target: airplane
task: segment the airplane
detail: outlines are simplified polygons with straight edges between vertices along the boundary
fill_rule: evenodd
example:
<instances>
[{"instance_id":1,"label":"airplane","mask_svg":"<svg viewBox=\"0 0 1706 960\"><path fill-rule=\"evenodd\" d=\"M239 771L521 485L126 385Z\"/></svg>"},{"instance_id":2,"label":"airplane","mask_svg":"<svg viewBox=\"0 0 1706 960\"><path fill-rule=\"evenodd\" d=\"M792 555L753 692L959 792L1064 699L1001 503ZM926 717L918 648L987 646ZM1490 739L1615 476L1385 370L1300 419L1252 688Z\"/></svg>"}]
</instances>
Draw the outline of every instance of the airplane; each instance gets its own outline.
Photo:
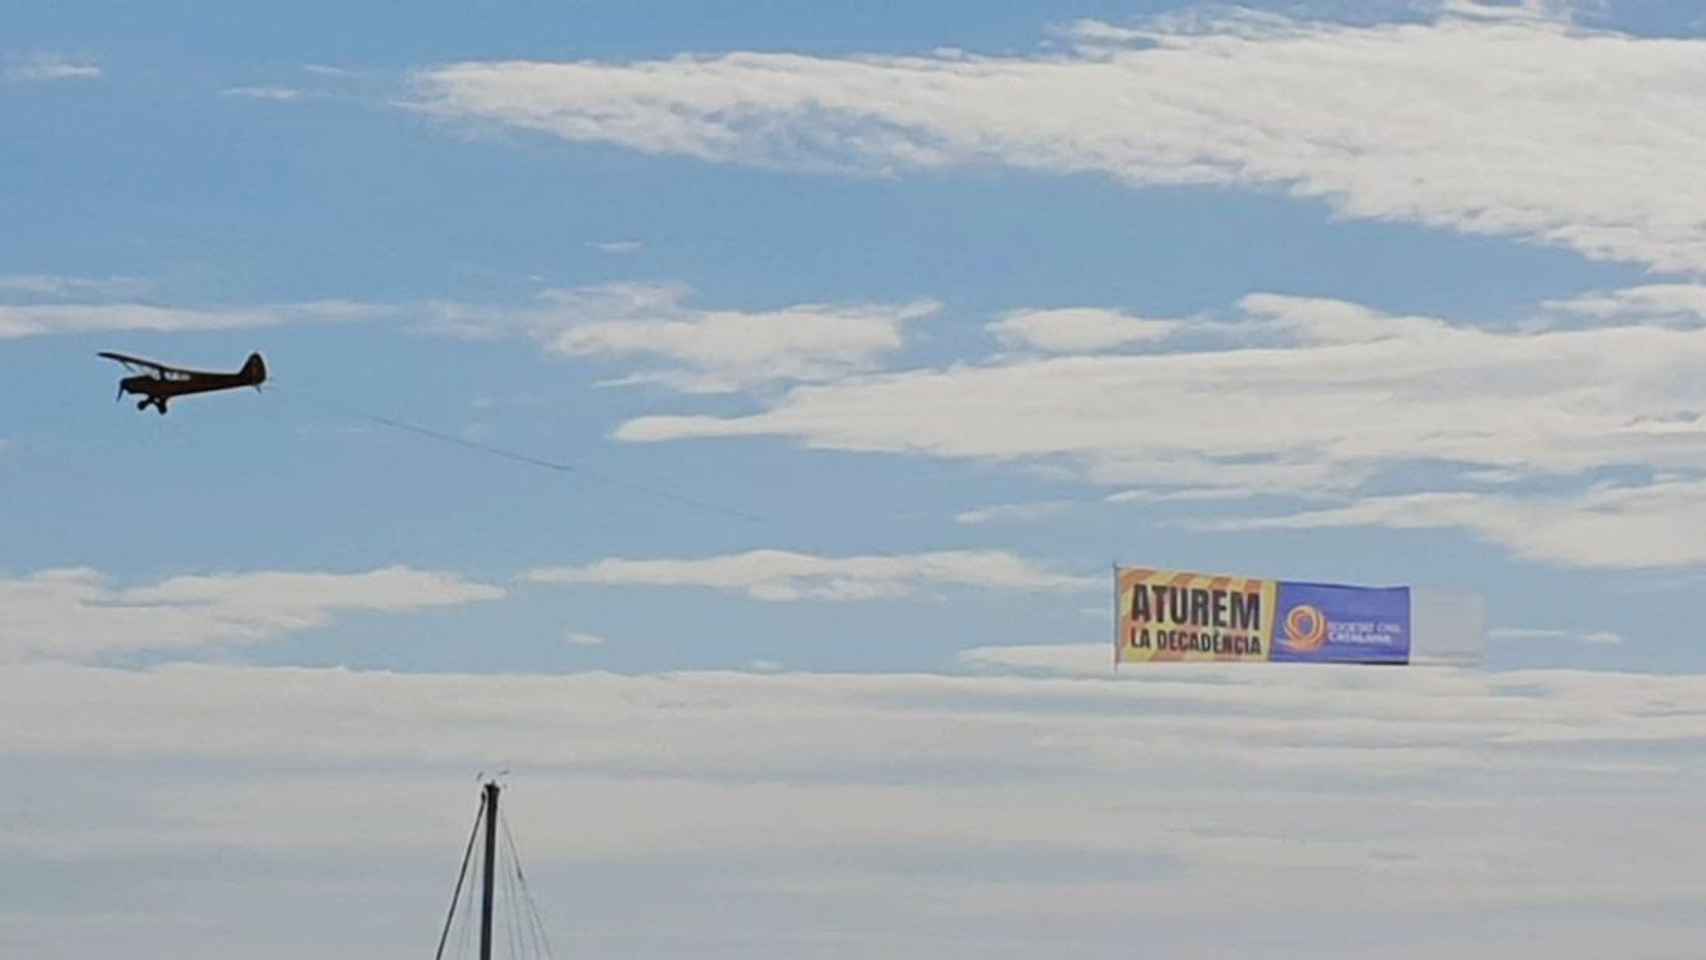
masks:
<instances>
[{"instance_id":1,"label":"airplane","mask_svg":"<svg viewBox=\"0 0 1706 960\"><path fill-rule=\"evenodd\" d=\"M267 375L264 362L258 353L251 353L240 371L233 373L197 371L170 367L156 362L111 352L100 352L98 356L122 363L129 369L145 369L154 372L121 379L115 401L128 392L144 396L136 405L139 411L153 404L162 416L167 412L167 401L178 396L253 386L258 392Z\"/></svg>"}]
</instances>

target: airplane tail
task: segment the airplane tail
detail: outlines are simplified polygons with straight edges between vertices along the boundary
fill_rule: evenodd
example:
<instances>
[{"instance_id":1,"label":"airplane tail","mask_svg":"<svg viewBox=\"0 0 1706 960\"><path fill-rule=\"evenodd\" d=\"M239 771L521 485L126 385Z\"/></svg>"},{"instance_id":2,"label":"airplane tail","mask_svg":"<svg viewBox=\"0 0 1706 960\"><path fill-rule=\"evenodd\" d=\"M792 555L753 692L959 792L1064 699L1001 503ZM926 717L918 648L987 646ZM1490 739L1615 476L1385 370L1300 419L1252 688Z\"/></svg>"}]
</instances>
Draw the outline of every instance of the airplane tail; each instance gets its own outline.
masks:
<instances>
[{"instance_id":1,"label":"airplane tail","mask_svg":"<svg viewBox=\"0 0 1706 960\"><path fill-rule=\"evenodd\" d=\"M242 369L242 375L249 384L257 387L267 379L266 365L259 353L252 353L248 358Z\"/></svg>"}]
</instances>

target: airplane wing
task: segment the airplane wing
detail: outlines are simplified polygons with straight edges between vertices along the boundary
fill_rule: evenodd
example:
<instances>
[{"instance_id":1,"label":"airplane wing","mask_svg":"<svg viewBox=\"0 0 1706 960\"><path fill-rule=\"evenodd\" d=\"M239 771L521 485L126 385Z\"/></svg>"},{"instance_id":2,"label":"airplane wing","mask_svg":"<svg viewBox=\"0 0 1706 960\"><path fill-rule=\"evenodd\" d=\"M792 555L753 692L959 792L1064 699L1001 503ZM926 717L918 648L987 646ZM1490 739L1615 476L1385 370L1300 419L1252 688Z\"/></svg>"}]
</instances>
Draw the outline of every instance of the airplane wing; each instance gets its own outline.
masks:
<instances>
[{"instance_id":1,"label":"airplane wing","mask_svg":"<svg viewBox=\"0 0 1706 960\"><path fill-rule=\"evenodd\" d=\"M155 371L161 378L174 380L181 379L187 379L195 372L169 366L153 361L112 352L102 351L98 356L116 361L131 369L141 369Z\"/></svg>"},{"instance_id":2,"label":"airplane wing","mask_svg":"<svg viewBox=\"0 0 1706 960\"><path fill-rule=\"evenodd\" d=\"M173 369L156 362L116 353L102 351L98 356L119 362L129 368L148 368L163 373Z\"/></svg>"}]
</instances>

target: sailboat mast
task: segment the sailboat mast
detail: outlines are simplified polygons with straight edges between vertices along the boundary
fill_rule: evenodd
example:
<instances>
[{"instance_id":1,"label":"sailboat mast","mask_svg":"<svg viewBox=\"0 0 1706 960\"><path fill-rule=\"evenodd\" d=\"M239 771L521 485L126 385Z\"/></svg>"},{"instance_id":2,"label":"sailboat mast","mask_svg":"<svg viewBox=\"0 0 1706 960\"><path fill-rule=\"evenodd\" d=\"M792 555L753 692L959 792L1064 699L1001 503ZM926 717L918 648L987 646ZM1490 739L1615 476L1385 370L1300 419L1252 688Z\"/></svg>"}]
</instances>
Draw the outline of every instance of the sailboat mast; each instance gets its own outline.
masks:
<instances>
[{"instance_id":1,"label":"sailboat mast","mask_svg":"<svg viewBox=\"0 0 1706 960\"><path fill-rule=\"evenodd\" d=\"M496 828L498 816L499 788L496 782L488 782L485 786L485 837L484 878L482 908L480 950L480 960L491 960L492 913L494 889L494 868L496 852Z\"/></svg>"}]
</instances>

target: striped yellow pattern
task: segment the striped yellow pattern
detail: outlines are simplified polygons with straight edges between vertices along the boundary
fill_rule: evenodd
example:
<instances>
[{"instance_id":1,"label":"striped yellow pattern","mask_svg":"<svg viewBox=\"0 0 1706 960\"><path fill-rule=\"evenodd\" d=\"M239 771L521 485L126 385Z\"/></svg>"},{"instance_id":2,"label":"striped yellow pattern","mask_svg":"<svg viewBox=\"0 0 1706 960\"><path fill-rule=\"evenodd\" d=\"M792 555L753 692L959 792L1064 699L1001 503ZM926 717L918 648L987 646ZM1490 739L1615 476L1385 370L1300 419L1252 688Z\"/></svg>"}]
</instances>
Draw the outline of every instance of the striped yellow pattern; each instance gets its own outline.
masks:
<instances>
[{"instance_id":1,"label":"striped yellow pattern","mask_svg":"<svg viewBox=\"0 0 1706 960\"><path fill-rule=\"evenodd\" d=\"M1115 662L1267 662L1272 643L1277 584L1270 580L1180 571L1139 568L1116 568L1116 627ZM1187 623L1176 623L1165 607L1152 603L1149 618L1134 617L1133 605L1135 592L1141 585L1154 597L1153 587L1159 585L1178 590L1230 591L1243 594L1244 603L1260 602L1260 615L1254 630L1217 628L1212 620L1202 621L1200 609L1191 611L1186 603ZM1147 645L1140 641L1146 631L1150 639Z\"/></svg>"}]
</instances>

